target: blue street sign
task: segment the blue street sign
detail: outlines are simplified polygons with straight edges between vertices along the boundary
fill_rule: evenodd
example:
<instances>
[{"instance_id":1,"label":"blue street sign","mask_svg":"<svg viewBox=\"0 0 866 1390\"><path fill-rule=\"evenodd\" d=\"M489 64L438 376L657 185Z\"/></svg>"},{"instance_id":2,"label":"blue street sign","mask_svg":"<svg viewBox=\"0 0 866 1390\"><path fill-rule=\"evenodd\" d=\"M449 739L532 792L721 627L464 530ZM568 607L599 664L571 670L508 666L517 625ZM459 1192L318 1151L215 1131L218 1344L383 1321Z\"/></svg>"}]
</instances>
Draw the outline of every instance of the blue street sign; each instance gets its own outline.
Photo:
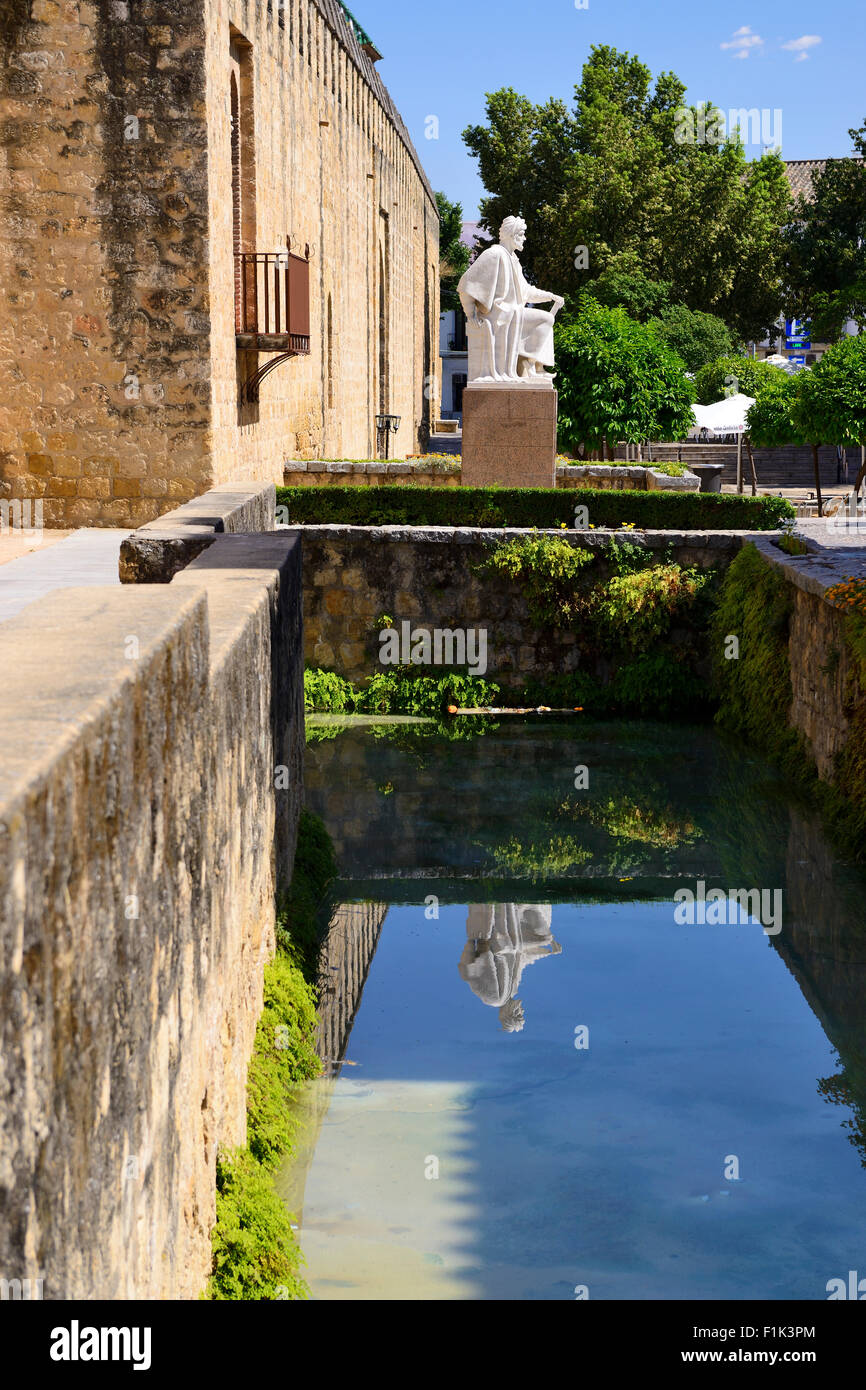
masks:
<instances>
[{"instance_id":1,"label":"blue street sign","mask_svg":"<svg viewBox=\"0 0 866 1390\"><path fill-rule=\"evenodd\" d=\"M806 349L811 347L811 326L809 321L795 318L785 320L785 326L786 348L791 349Z\"/></svg>"}]
</instances>

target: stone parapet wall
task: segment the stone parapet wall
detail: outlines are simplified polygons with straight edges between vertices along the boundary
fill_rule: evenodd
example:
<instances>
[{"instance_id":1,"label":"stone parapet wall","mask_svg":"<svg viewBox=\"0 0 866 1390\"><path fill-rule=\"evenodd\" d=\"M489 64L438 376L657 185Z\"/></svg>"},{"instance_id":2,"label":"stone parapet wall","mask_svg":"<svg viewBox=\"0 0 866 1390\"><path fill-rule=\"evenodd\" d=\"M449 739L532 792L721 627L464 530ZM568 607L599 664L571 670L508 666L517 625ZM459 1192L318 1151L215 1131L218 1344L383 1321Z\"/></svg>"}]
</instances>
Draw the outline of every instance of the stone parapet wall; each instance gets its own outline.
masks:
<instances>
[{"instance_id":1,"label":"stone parapet wall","mask_svg":"<svg viewBox=\"0 0 866 1390\"><path fill-rule=\"evenodd\" d=\"M459 463L454 467L445 467L411 461L289 460L284 467L284 486L374 486L412 484L431 486L460 487L463 473ZM688 473L680 477L669 476L649 466L574 465L558 463L556 467L556 486L564 488L597 488L615 490L664 490L686 492L699 491L700 481L696 475Z\"/></svg>"},{"instance_id":2,"label":"stone parapet wall","mask_svg":"<svg viewBox=\"0 0 866 1390\"><path fill-rule=\"evenodd\" d=\"M755 538L755 546L769 563L783 574L793 588L794 603L789 636L789 656L793 696L790 714L791 725L805 735L821 778L832 780L836 755L844 748L849 736L846 693L856 676L845 637L843 614L825 599L827 590L852 573L862 573L866 567L866 551L832 547L833 533L827 530L828 546L817 545L806 557L789 557L764 537ZM809 525L801 525L805 533Z\"/></svg>"},{"instance_id":3,"label":"stone parapet wall","mask_svg":"<svg viewBox=\"0 0 866 1390\"><path fill-rule=\"evenodd\" d=\"M216 488L164 515L158 520L141 527L120 544L119 573L122 583L169 583L174 576L212 544L217 535L274 531L276 486L272 484L257 485L243 480Z\"/></svg>"},{"instance_id":4,"label":"stone parapet wall","mask_svg":"<svg viewBox=\"0 0 866 1390\"><path fill-rule=\"evenodd\" d=\"M426 487L459 487L461 483L461 467L446 469L403 461L368 461L361 462L346 460L291 460L285 466L283 480L284 486L355 486L420 485Z\"/></svg>"},{"instance_id":5,"label":"stone parapet wall","mask_svg":"<svg viewBox=\"0 0 866 1390\"><path fill-rule=\"evenodd\" d=\"M46 1300L196 1298L209 1274L217 1149L245 1141L247 1064L262 1003L262 973L274 945L275 893L290 875L300 803L303 739L300 646L300 546L287 535L259 536L256 556L246 553L247 536L224 535L171 585L58 591L0 626L0 974L0 1268L5 1278L41 1279ZM289 787L278 801L273 770L279 763L289 767Z\"/></svg>"},{"instance_id":6,"label":"stone parapet wall","mask_svg":"<svg viewBox=\"0 0 866 1390\"><path fill-rule=\"evenodd\" d=\"M356 682L380 670L378 618L387 613L398 627L403 619L427 628L485 628L488 633L488 678L517 689L528 674L543 678L575 671L580 657L574 632L539 628L530 618L521 586L501 576L479 574L479 566L494 545L519 536L545 533L603 553L615 532L534 532L516 529L365 527L327 525L296 528L304 538L304 629L306 664L331 669ZM688 566L723 567L736 554L746 533L729 531L701 532L628 532L628 539Z\"/></svg>"}]
</instances>

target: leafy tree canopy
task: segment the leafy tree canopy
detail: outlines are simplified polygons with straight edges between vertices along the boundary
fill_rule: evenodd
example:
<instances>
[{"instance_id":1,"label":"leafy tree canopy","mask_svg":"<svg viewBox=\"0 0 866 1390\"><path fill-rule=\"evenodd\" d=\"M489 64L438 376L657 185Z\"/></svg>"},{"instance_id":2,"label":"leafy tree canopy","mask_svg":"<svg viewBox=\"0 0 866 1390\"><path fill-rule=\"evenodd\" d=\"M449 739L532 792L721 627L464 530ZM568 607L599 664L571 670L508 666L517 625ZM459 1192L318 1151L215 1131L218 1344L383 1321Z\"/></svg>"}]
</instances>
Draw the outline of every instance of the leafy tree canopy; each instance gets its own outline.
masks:
<instances>
[{"instance_id":1,"label":"leafy tree canopy","mask_svg":"<svg viewBox=\"0 0 866 1390\"><path fill-rule=\"evenodd\" d=\"M451 202L442 191L435 194L440 220L439 250L440 268L440 312L461 308L456 286L469 264L471 250L462 243L463 208L459 202Z\"/></svg>"},{"instance_id":2,"label":"leafy tree canopy","mask_svg":"<svg viewBox=\"0 0 866 1390\"><path fill-rule=\"evenodd\" d=\"M700 368L695 375L695 392L698 403L705 405L713 404L726 396L740 393L757 398L764 387L774 388L786 374L783 369L759 360L737 355L730 355L711 362Z\"/></svg>"},{"instance_id":3,"label":"leafy tree canopy","mask_svg":"<svg viewBox=\"0 0 866 1390\"><path fill-rule=\"evenodd\" d=\"M691 411L691 387L682 362L650 329L631 320L622 309L603 306L587 294L580 302L578 317L562 322L555 331L559 398L559 435L561 445L575 453L582 444L589 451L599 450L605 438L611 446L620 441L635 443L652 438L683 439L694 422Z\"/></svg>"},{"instance_id":4,"label":"leafy tree canopy","mask_svg":"<svg viewBox=\"0 0 866 1390\"><path fill-rule=\"evenodd\" d=\"M866 336L847 337L829 349L812 369L799 373L796 379L797 390L791 416L807 442L814 445L841 445L866 444Z\"/></svg>"},{"instance_id":5,"label":"leafy tree canopy","mask_svg":"<svg viewBox=\"0 0 866 1390\"><path fill-rule=\"evenodd\" d=\"M485 123L466 128L463 139L476 157L488 196L481 203L482 220L493 232L507 214L520 214L527 222L526 268L534 282L568 297L607 280L600 296L609 302L611 285L620 276L669 286L669 301L719 316L740 340L762 338L777 318L782 298L782 227L787 221L791 195L779 153L768 153L748 163L737 132L719 143L682 139L684 111L695 122L716 112L710 104L684 107L685 85L672 73L662 73L652 82L650 71L637 57L605 45L592 47L571 107L556 97L537 105L508 87L487 95ZM658 314L662 302L648 308ZM633 312L636 302L623 298Z\"/></svg>"},{"instance_id":6,"label":"leafy tree canopy","mask_svg":"<svg viewBox=\"0 0 866 1390\"><path fill-rule=\"evenodd\" d=\"M732 353L733 347L730 333L724 321L714 315L688 309L685 305L669 305L656 317L649 319L648 324L659 337L683 359L689 371L694 372L708 363Z\"/></svg>"},{"instance_id":7,"label":"leafy tree canopy","mask_svg":"<svg viewBox=\"0 0 866 1390\"><path fill-rule=\"evenodd\" d=\"M849 131L854 145L854 154L848 158L830 160L813 181L813 199L801 196L794 207L794 216L784 238L786 292L784 301L789 314L810 319L815 340L836 341L850 317L862 329L866 328L866 154L866 125Z\"/></svg>"},{"instance_id":8,"label":"leafy tree canopy","mask_svg":"<svg viewBox=\"0 0 866 1390\"><path fill-rule=\"evenodd\" d=\"M775 381L762 385L754 404L750 407L746 418L749 435L753 444L760 448L771 448L806 445L807 441L794 421L793 411L797 396L797 378L779 370Z\"/></svg>"},{"instance_id":9,"label":"leafy tree canopy","mask_svg":"<svg viewBox=\"0 0 866 1390\"><path fill-rule=\"evenodd\" d=\"M612 269L604 272L592 282L592 296L607 307L622 307L631 318L643 323L666 310L670 303L671 286L669 282L648 280L643 276Z\"/></svg>"}]
</instances>

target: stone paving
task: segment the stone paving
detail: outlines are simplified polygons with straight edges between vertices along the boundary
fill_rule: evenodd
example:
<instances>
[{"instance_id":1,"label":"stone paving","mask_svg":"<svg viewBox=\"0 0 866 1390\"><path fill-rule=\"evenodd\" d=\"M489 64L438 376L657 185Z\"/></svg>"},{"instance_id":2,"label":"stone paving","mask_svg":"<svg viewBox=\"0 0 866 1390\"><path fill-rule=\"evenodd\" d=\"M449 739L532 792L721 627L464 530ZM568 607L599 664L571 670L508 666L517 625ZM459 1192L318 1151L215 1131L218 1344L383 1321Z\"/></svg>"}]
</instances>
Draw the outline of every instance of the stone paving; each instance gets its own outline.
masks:
<instances>
[{"instance_id":1,"label":"stone paving","mask_svg":"<svg viewBox=\"0 0 866 1390\"><path fill-rule=\"evenodd\" d=\"M38 537L5 533L0 539L0 623L12 617L29 604L55 590L70 587L97 587L119 585L118 563L121 542L131 533L127 530L100 528L86 528L73 533L44 531L42 542L32 549Z\"/></svg>"}]
</instances>

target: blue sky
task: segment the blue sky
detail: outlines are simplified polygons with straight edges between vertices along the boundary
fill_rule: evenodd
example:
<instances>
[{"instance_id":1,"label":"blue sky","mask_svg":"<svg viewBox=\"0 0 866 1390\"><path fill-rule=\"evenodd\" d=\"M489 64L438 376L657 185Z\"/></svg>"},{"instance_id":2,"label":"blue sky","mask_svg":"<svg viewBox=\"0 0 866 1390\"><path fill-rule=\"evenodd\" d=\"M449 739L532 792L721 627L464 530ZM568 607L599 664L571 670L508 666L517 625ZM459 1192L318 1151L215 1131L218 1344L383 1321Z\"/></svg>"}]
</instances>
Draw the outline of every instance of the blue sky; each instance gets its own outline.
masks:
<instances>
[{"instance_id":1,"label":"blue sky","mask_svg":"<svg viewBox=\"0 0 866 1390\"><path fill-rule=\"evenodd\" d=\"M570 100L591 44L605 43L637 54L653 71L673 70L687 85L689 100L711 99L724 111L743 107L782 111L782 154L788 160L850 154L849 129L866 121L866 83L862 80L866 47L866 7L863 0L747 0L724 6L692 0L588 0L588 8L576 9L574 0L438 0L434 4L408 0L350 0L349 6L384 56L378 68L398 105L434 187L463 202L465 219L474 220L482 190L476 166L460 138L465 125L482 120L485 93L509 85L538 102L554 94ZM425 121L430 114L439 117L439 139L425 139Z\"/></svg>"}]
</instances>

